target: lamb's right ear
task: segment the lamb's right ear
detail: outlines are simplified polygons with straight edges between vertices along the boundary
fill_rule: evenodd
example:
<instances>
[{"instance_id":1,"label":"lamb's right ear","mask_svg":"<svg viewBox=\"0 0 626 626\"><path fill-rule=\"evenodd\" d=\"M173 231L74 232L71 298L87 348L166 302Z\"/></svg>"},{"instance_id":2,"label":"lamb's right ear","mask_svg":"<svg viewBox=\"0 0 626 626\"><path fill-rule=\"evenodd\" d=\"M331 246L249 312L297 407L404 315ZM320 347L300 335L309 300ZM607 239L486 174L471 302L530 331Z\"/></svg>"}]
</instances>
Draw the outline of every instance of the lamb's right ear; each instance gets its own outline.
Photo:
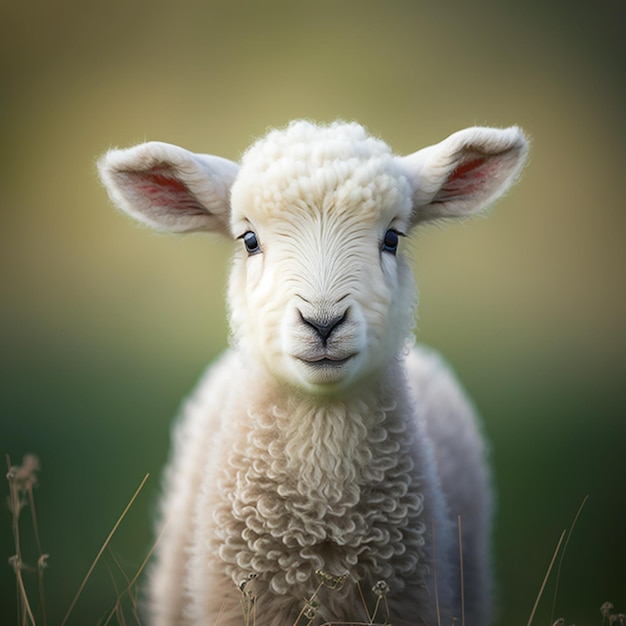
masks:
<instances>
[{"instance_id":1,"label":"lamb's right ear","mask_svg":"<svg viewBox=\"0 0 626 626\"><path fill-rule=\"evenodd\" d=\"M217 156L196 154L174 145L158 142L149 142L127 149L113 149L102 156L98 163L100 177L111 199L116 206L136 219L160 231L173 232L211 231L230 236L229 220L230 216L230 189L239 169L236 163Z\"/></svg>"},{"instance_id":2,"label":"lamb's right ear","mask_svg":"<svg viewBox=\"0 0 626 626\"><path fill-rule=\"evenodd\" d=\"M482 210L502 196L515 181L525 162L529 144L522 130L516 126L503 129L483 127L472 127L455 133L439 143L398 159L413 189L413 204L412 225L425 221L450 218L464 218Z\"/></svg>"}]
</instances>

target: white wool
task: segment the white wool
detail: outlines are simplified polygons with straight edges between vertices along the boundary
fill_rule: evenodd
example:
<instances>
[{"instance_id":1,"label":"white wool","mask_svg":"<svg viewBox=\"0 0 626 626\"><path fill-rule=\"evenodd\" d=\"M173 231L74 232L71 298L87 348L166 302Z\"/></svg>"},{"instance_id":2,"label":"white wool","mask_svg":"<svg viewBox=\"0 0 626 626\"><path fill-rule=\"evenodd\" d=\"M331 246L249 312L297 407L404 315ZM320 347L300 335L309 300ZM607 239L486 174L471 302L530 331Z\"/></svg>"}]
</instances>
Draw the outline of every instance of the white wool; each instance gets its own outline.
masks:
<instances>
[{"instance_id":1,"label":"white wool","mask_svg":"<svg viewBox=\"0 0 626 626\"><path fill-rule=\"evenodd\" d=\"M291 626L312 598L319 603L312 623L368 621L377 598L371 587L384 588L389 622L398 625L448 623L464 614L468 626L488 624L490 612L489 540L492 499L483 443L473 409L449 369L435 354L418 347L407 351L417 300L413 276L398 240L425 220L469 216L502 195L518 177L528 147L520 129L473 128L458 132L438 144L401 158L357 124L337 123L325 127L298 120L259 139L237 163L211 155L196 155L176 146L153 142L107 153L99 163L101 176L116 206L154 228L176 232L207 230L237 240L227 292L233 347L207 372L183 409L174 433L174 451L166 476L161 511L162 536L150 586L151 623L157 626L234 625L245 623L241 606L254 600L255 624L271 626ZM461 601L455 522L462 518L465 597Z\"/></svg>"}]
</instances>

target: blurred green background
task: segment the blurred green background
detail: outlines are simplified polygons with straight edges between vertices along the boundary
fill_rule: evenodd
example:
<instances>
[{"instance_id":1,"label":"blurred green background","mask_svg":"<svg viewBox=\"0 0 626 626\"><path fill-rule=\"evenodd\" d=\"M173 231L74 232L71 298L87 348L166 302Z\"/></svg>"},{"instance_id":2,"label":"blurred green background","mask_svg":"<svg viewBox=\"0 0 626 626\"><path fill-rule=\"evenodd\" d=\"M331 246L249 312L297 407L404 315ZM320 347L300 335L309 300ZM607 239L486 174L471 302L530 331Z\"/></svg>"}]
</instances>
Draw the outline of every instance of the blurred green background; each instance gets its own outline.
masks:
<instances>
[{"instance_id":1,"label":"blurred green background","mask_svg":"<svg viewBox=\"0 0 626 626\"><path fill-rule=\"evenodd\" d=\"M484 416L499 495L495 535L500 625L526 622L561 531L569 525L586 493L590 496L564 557L556 614L578 625L600 623L599 606L607 599L626 612L625 316L626 218L623 205L626 6L622 0L587 2L424 2L413 0L258 1L30 1L0 3L0 215L2 302L0 314L0 449L18 463L25 452L36 452L43 465L36 499L43 549L51 554L46 574L49 625L59 623L91 562L145 472L152 476L112 542L120 565L132 575L152 543L150 520L168 447L169 425L180 401L204 367L228 343L223 299L230 245L210 237L160 237L132 224L111 207L95 176L94 159L107 148L157 139L236 159L255 137L298 116L317 120L356 119L401 153L411 152L469 124L522 125L532 137L531 161L521 182L487 219L423 231L412 248L421 294L419 339L437 347L451 360ZM116 597L105 563L101 564L80 599L68 624L95 624ZM0 611L2 624L15 623L15 579L6 561L14 552L8 511L5 506L0 516ZM552 589L549 585L535 624L550 624ZM28 522L24 523L26 559L36 560Z\"/></svg>"}]
</instances>

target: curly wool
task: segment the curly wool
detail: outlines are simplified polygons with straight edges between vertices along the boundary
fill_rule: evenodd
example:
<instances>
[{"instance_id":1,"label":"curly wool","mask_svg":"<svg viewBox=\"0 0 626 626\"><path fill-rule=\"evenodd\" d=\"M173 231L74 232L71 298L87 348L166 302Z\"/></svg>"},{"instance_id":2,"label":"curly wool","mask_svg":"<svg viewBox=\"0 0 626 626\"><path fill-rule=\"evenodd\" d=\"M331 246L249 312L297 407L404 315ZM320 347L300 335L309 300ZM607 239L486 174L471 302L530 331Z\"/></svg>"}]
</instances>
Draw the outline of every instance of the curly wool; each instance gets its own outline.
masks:
<instances>
[{"instance_id":1,"label":"curly wool","mask_svg":"<svg viewBox=\"0 0 626 626\"><path fill-rule=\"evenodd\" d=\"M367 574L384 578L400 591L403 586L401 575L415 569L415 552L406 548L423 546L423 525L417 522L423 508L423 495L417 490L418 478L411 475L414 465L406 454L410 444L406 427L398 423L395 428L385 424L393 407L381 408L372 415L372 424L369 428L361 423L365 408L357 401L356 411L345 406L335 406L328 410L313 407L293 413L275 409L263 415L255 414L243 448L230 450L227 467L222 470L217 487L223 496L224 508L215 512L218 524L212 542L233 581L240 581L247 573L270 574L268 585L275 593L290 593L294 584L308 581L317 568L338 575L349 571L358 579L365 579ZM328 563L310 547L329 542L343 547L341 554ZM294 416L306 421L308 428L289 436ZM390 558L405 555L406 564L396 559L392 568Z\"/></svg>"},{"instance_id":2,"label":"curly wool","mask_svg":"<svg viewBox=\"0 0 626 626\"><path fill-rule=\"evenodd\" d=\"M427 607L431 600L425 590L429 572L424 520L426 487L432 509L432 476L429 471L429 451L415 453L425 445L417 423L403 419L406 399L389 385L348 401L317 404L272 391L273 401L264 396L257 402L253 393L245 422L223 424L222 443L229 443L211 463L216 469L201 505L202 526L194 543L202 545L192 567L206 568L206 555L217 555L209 560L203 587L227 575L234 586L254 575L257 598L262 606L268 592L291 598L295 614L314 589L315 572L321 570L335 576L348 574L351 581L361 581L366 592L378 579L384 580L395 595L403 593L408 581L412 579L410 595ZM352 619L362 602L352 597L357 589L349 583L344 590L332 593L324 604L334 619Z\"/></svg>"},{"instance_id":3,"label":"curly wool","mask_svg":"<svg viewBox=\"0 0 626 626\"><path fill-rule=\"evenodd\" d=\"M337 213L345 218L357 207L362 218L372 215L379 215L382 207L391 206L400 200L406 202L410 194L407 181L403 179L388 145L382 141L367 135L359 124L334 123L324 128L302 121L295 121L283 130L274 130L251 146L242 157L240 175L233 186L233 206L243 206L266 219L278 217L285 212L309 211L313 205L325 213Z\"/></svg>"}]
</instances>

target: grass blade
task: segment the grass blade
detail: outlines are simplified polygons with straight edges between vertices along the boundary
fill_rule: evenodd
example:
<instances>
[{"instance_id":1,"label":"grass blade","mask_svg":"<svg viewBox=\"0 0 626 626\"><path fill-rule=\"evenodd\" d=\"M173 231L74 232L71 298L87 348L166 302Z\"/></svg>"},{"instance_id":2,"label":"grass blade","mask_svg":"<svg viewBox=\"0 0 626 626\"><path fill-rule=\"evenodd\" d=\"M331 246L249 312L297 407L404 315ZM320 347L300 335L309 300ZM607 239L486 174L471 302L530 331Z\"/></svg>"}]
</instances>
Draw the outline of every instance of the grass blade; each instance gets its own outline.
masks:
<instances>
[{"instance_id":1,"label":"grass blade","mask_svg":"<svg viewBox=\"0 0 626 626\"><path fill-rule=\"evenodd\" d=\"M73 610L87 582L96 566L122 521L138 496L147 480L150 474L146 474L124 510L118 519L116 523L103 544L91 565L78 590L60 626L65 626L69 617Z\"/></svg>"},{"instance_id":2,"label":"grass blade","mask_svg":"<svg viewBox=\"0 0 626 626\"><path fill-rule=\"evenodd\" d=\"M538 594L530 616L528 621L527 626L531 626L540 600L543 594L544 589L550 574L555 562L557 556L560 550L561 545L565 537L567 531L565 529L561 535L558 543L543 581Z\"/></svg>"},{"instance_id":3,"label":"grass blade","mask_svg":"<svg viewBox=\"0 0 626 626\"><path fill-rule=\"evenodd\" d=\"M462 527L461 516L459 515L457 519L458 531L459 556L460 574L460 581L461 603L461 622L462 626L465 626L465 600L464 577L463 547L462 536Z\"/></svg>"},{"instance_id":4,"label":"grass blade","mask_svg":"<svg viewBox=\"0 0 626 626\"><path fill-rule=\"evenodd\" d=\"M562 565L567 548L577 522L590 495L586 495L581 503L570 527L560 559L558 564L556 578L551 617L551 623L554 623L554 617L556 608L557 598Z\"/></svg>"},{"instance_id":5,"label":"grass blade","mask_svg":"<svg viewBox=\"0 0 626 626\"><path fill-rule=\"evenodd\" d=\"M128 581L126 588L119 594L115 605L111 611L107 619L102 626L107 626L115 614L117 607L121 602L121 601L126 594L130 595L131 591L139 578L139 577L144 570L157 547L167 527L168 523L166 523L161 530L156 540L149 551L132 579ZM136 610L136 602L132 602L135 612ZM139 623L139 619L137 618L137 623Z\"/></svg>"}]
</instances>

